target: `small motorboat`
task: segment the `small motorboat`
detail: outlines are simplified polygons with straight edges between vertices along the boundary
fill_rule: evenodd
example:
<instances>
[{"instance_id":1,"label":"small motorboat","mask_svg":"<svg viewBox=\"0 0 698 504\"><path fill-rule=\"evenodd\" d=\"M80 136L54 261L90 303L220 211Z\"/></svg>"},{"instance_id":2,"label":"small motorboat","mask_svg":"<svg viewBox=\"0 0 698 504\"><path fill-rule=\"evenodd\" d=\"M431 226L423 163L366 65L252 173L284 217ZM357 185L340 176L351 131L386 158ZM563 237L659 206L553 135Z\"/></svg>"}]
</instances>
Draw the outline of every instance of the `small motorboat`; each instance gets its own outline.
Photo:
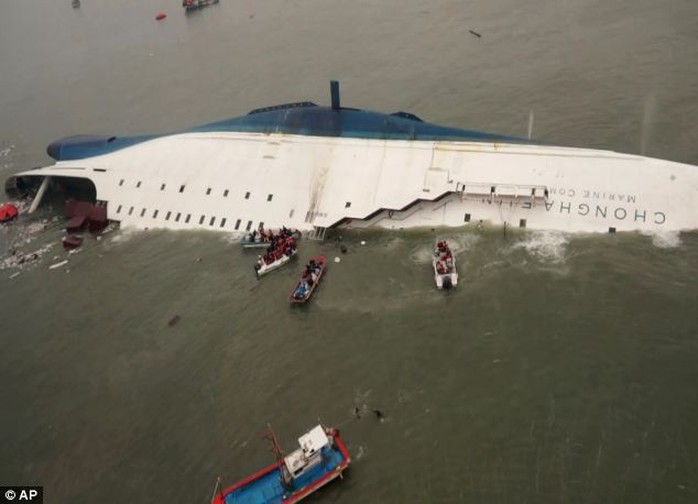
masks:
<instances>
[{"instance_id":1,"label":"small motorboat","mask_svg":"<svg viewBox=\"0 0 698 504\"><path fill-rule=\"evenodd\" d=\"M62 238L62 242L64 249L69 250L75 249L82 245L83 241L83 237L76 235L69 235Z\"/></svg>"},{"instance_id":2,"label":"small motorboat","mask_svg":"<svg viewBox=\"0 0 698 504\"><path fill-rule=\"evenodd\" d=\"M17 208L14 204L8 203L0 204L0 223L4 223L9 222L17 217L19 212Z\"/></svg>"},{"instance_id":3,"label":"small motorboat","mask_svg":"<svg viewBox=\"0 0 698 504\"><path fill-rule=\"evenodd\" d=\"M302 304L307 302L310 298L315 290L326 269L326 257L322 254L311 259L303 270L301 277L292 290L289 295L290 299L292 303Z\"/></svg>"},{"instance_id":4,"label":"small motorboat","mask_svg":"<svg viewBox=\"0 0 698 504\"><path fill-rule=\"evenodd\" d=\"M277 242L272 250L259 257L254 267L257 276L260 277L288 263L291 259L297 255L297 249L295 241L292 237L288 237L282 242Z\"/></svg>"},{"instance_id":5,"label":"small motorboat","mask_svg":"<svg viewBox=\"0 0 698 504\"><path fill-rule=\"evenodd\" d=\"M182 5L186 11L189 11L198 9L203 8L207 6L219 3L219 0L183 0Z\"/></svg>"},{"instance_id":6,"label":"small motorboat","mask_svg":"<svg viewBox=\"0 0 698 504\"><path fill-rule=\"evenodd\" d=\"M439 240L436 245L433 258L433 265L435 282L438 289L449 289L456 286L458 282L458 275L456 267L456 260L451 251L446 240Z\"/></svg>"},{"instance_id":7,"label":"small motorboat","mask_svg":"<svg viewBox=\"0 0 698 504\"><path fill-rule=\"evenodd\" d=\"M301 232L297 230L293 230L283 227L275 232L272 230L267 230L261 228L245 235L241 241L241 244L244 249L259 248L266 248L273 244L279 237L283 238L291 237L297 240L301 238Z\"/></svg>"},{"instance_id":8,"label":"small motorboat","mask_svg":"<svg viewBox=\"0 0 698 504\"><path fill-rule=\"evenodd\" d=\"M290 504L298 502L333 480L341 476L350 463L350 457L341 439L338 429L328 429L318 425L297 439L300 447L285 457L273 430L269 427L264 437L272 443L271 450L276 458L276 462L225 489L221 488L219 479L213 493L212 504L252 503L259 504Z\"/></svg>"}]
</instances>

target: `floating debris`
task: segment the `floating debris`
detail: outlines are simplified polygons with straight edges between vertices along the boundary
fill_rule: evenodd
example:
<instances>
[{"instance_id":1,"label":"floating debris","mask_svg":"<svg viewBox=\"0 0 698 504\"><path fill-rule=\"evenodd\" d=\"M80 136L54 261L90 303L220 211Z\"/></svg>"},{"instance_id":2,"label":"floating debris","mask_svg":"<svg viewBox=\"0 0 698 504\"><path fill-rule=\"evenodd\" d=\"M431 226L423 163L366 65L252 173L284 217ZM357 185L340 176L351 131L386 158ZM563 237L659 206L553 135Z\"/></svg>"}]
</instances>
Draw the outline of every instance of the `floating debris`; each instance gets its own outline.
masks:
<instances>
[{"instance_id":1,"label":"floating debris","mask_svg":"<svg viewBox=\"0 0 698 504\"><path fill-rule=\"evenodd\" d=\"M361 244L362 246L366 245L366 241L361 241Z\"/></svg>"},{"instance_id":2,"label":"floating debris","mask_svg":"<svg viewBox=\"0 0 698 504\"><path fill-rule=\"evenodd\" d=\"M372 409L372 411L377 419L381 422L385 421L384 420L384 416L381 410L377 409Z\"/></svg>"},{"instance_id":3,"label":"floating debris","mask_svg":"<svg viewBox=\"0 0 698 504\"><path fill-rule=\"evenodd\" d=\"M53 264L49 266L49 269L55 269L63 266L67 264L68 262L68 260L63 260L63 261Z\"/></svg>"},{"instance_id":4,"label":"floating debris","mask_svg":"<svg viewBox=\"0 0 698 504\"><path fill-rule=\"evenodd\" d=\"M174 315L168 322L168 326L172 327L173 326L177 324L181 319L182 318L178 315Z\"/></svg>"},{"instance_id":5,"label":"floating debris","mask_svg":"<svg viewBox=\"0 0 698 504\"><path fill-rule=\"evenodd\" d=\"M13 273L13 274L9 276L9 279L11 279L15 278L21 274L21 272L17 272Z\"/></svg>"},{"instance_id":6,"label":"floating debris","mask_svg":"<svg viewBox=\"0 0 698 504\"><path fill-rule=\"evenodd\" d=\"M469 30L470 33L475 36L479 38L483 37L482 36L481 34L472 30Z\"/></svg>"},{"instance_id":7,"label":"floating debris","mask_svg":"<svg viewBox=\"0 0 698 504\"><path fill-rule=\"evenodd\" d=\"M340 257L335 257L334 260L335 263L339 263L341 261Z\"/></svg>"}]
</instances>

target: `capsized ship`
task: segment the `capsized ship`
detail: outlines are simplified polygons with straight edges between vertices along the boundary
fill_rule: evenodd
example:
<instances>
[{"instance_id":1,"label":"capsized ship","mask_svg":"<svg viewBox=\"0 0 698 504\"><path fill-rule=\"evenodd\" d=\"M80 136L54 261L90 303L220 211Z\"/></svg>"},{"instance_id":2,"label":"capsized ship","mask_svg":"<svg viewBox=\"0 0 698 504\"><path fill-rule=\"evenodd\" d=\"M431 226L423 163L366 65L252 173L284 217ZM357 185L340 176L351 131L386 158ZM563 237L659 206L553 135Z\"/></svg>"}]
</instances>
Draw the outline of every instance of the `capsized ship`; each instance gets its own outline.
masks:
<instances>
[{"instance_id":1,"label":"capsized ship","mask_svg":"<svg viewBox=\"0 0 698 504\"><path fill-rule=\"evenodd\" d=\"M331 107L301 102L256 109L244 116L195 128L179 133L140 137L76 136L56 141L46 148L56 164L19 173L5 181L7 193L32 195L34 210L47 189L78 186L106 209L108 219L132 228L206 229L242 233L261 227L293 227L315 236L323 236L327 228L368 228L461 227L476 223L572 232L609 232L635 230L654 232L698 229L698 173L697 166L610 151L545 145L514 137L433 125L408 112L386 114L340 106L339 83L331 82Z\"/></svg>"}]
</instances>

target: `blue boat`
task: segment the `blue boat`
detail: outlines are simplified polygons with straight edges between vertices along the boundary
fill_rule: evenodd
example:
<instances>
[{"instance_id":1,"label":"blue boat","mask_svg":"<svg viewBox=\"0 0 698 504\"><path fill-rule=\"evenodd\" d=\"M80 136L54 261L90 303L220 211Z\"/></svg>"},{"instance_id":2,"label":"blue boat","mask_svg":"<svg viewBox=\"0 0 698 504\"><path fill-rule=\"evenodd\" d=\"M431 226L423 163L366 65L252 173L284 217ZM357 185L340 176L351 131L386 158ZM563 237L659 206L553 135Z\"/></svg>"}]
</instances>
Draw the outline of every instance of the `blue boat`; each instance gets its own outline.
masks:
<instances>
[{"instance_id":1,"label":"blue boat","mask_svg":"<svg viewBox=\"0 0 698 504\"><path fill-rule=\"evenodd\" d=\"M277 458L276 462L223 490L217 482L211 504L289 504L298 502L333 480L340 477L351 461L349 455L343 444L338 430L325 428L321 425L317 425L298 439L299 448L284 457L277 439L270 427L265 437L272 442L272 450Z\"/></svg>"}]
</instances>

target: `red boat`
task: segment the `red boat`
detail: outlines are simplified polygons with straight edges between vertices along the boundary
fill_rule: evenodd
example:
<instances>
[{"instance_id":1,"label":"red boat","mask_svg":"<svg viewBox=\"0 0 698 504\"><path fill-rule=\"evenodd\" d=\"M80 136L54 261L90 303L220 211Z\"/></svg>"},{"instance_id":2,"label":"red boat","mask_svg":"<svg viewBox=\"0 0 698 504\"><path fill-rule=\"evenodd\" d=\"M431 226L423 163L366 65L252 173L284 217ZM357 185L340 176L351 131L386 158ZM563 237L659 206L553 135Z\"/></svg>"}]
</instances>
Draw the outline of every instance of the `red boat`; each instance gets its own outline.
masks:
<instances>
[{"instance_id":1,"label":"red boat","mask_svg":"<svg viewBox=\"0 0 698 504\"><path fill-rule=\"evenodd\" d=\"M8 222L12 220L18 216L18 210L16 206L10 203L5 203L0 205L0 223L4 223Z\"/></svg>"},{"instance_id":2,"label":"red boat","mask_svg":"<svg viewBox=\"0 0 698 504\"><path fill-rule=\"evenodd\" d=\"M326 258L323 254L310 259L305 267L299 280L291 291L289 296L292 303L302 304L307 302L310 298L327 268L326 263Z\"/></svg>"}]
</instances>

